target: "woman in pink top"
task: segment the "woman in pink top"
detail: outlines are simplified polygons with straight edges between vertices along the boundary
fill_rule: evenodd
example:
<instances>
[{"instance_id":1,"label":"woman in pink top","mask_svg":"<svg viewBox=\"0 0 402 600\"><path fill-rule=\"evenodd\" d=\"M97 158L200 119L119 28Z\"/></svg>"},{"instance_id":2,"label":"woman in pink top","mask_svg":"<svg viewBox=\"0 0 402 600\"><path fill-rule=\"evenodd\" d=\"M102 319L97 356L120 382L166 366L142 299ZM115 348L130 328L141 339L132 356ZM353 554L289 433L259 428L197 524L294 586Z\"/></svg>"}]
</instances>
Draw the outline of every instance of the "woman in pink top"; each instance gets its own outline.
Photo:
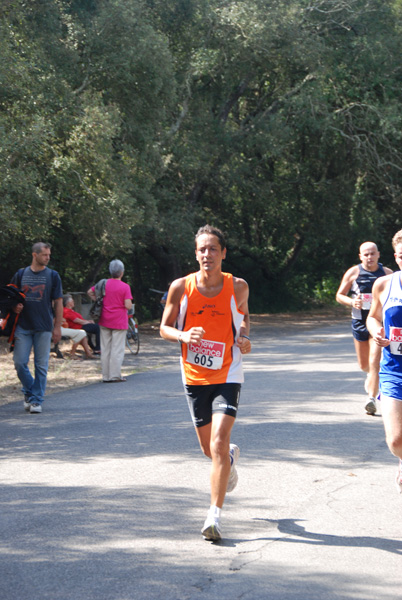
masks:
<instances>
[{"instance_id":1,"label":"woman in pink top","mask_svg":"<svg viewBox=\"0 0 402 600\"><path fill-rule=\"evenodd\" d=\"M110 262L109 269L112 278L106 281L105 292L103 300L102 313L99 320L100 332L102 377L104 383L127 381L121 374L121 369L124 357L126 335L128 327L128 316L127 311L131 309L132 305L132 296L130 288L127 284L121 281L124 273L124 264L119 260L114 260ZM91 299L95 301L95 287L93 287L87 292Z\"/></svg>"}]
</instances>

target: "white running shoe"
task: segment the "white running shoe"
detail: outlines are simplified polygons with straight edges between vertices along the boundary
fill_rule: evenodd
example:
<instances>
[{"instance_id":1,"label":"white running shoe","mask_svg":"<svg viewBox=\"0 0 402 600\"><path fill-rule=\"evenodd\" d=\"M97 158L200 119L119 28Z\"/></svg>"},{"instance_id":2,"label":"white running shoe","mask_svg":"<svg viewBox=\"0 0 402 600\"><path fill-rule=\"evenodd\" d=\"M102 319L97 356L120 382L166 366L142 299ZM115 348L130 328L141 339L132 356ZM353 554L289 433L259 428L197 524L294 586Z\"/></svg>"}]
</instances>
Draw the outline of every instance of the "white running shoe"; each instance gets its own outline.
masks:
<instances>
[{"instance_id":1,"label":"white running shoe","mask_svg":"<svg viewBox=\"0 0 402 600\"><path fill-rule=\"evenodd\" d=\"M364 386L365 392L368 394L369 393L368 388L368 379L369 375L367 375L365 379Z\"/></svg>"},{"instance_id":2,"label":"white running shoe","mask_svg":"<svg viewBox=\"0 0 402 600\"><path fill-rule=\"evenodd\" d=\"M208 515L201 532L204 538L205 539L211 541L217 541L221 539L220 523L219 519L213 516Z\"/></svg>"},{"instance_id":3,"label":"white running shoe","mask_svg":"<svg viewBox=\"0 0 402 600\"><path fill-rule=\"evenodd\" d=\"M42 411L42 409L41 404L37 403L31 403L30 406L30 413L41 413Z\"/></svg>"},{"instance_id":4,"label":"white running shoe","mask_svg":"<svg viewBox=\"0 0 402 600\"><path fill-rule=\"evenodd\" d=\"M366 413L370 415L375 415L376 411L376 405L375 398L371 397L370 396L369 400L365 406Z\"/></svg>"},{"instance_id":5,"label":"white running shoe","mask_svg":"<svg viewBox=\"0 0 402 600\"><path fill-rule=\"evenodd\" d=\"M402 494L402 460L399 460L399 465L397 474L395 482L399 493Z\"/></svg>"},{"instance_id":6,"label":"white running shoe","mask_svg":"<svg viewBox=\"0 0 402 600\"><path fill-rule=\"evenodd\" d=\"M238 475L236 467L236 464L239 458L240 454L240 450L236 444L230 444L230 449L229 454L231 462L231 469L227 487L227 494L233 491L237 485L238 481Z\"/></svg>"},{"instance_id":7,"label":"white running shoe","mask_svg":"<svg viewBox=\"0 0 402 600\"><path fill-rule=\"evenodd\" d=\"M24 397L23 406L26 412L30 411L31 403L29 401L29 397L27 396Z\"/></svg>"}]
</instances>

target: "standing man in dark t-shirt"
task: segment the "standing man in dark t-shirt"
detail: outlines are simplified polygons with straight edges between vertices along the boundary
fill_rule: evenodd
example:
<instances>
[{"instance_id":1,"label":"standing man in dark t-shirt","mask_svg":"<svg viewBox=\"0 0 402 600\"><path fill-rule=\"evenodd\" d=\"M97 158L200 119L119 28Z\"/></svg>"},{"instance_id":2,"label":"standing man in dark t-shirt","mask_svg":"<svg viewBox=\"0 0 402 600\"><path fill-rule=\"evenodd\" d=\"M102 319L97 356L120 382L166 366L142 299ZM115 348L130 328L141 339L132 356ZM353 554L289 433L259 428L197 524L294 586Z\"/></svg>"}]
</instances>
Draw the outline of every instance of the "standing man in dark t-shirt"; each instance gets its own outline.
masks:
<instances>
[{"instance_id":1,"label":"standing man in dark t-shirt","mask_svg":"<svg viewBox=\"0 0 402 600\"><path fill-rule=\"evenodd\" d=\"M360 246L359 253L361 264L354 266L347 270L343 277L335 298L339 303L352 308L352 330L357 358L360 367L364 372L368 373L365 384L365 389L368 394L368 399L365 406L367 414L375 415L376 409L376 404L375 400L378 393L379 381L379 369L381 350L375 343L366 326L366 322L372 300L372 288L376 279L392 273L392 270L379 263L380 254L375 243L371 242L365 242Z\"/></svg>"},{"instance_id":2,"label":"standing man in dark t-shirt","mask_svg":"<svg viewBox=\"0 0 402 600\"><path fill-rule=\"evenodd\" d=\"M41 413L46 385L51 339L56 343L61 340L61 327L63 312L62 293L62 286L59 274L47 267L50 259L50 245L42 242L36 242L32 248L32 264L28 267L19 269L12 279L13 283L23 290L26 297L25 305L17 305L16 312L21 312L15 334L14 363L17 374L23 386L24 400L24 408L31 413ZM32 347L34 351L34 358L35 378L31 373L28 366L29 358ZM52 302L54 307L54 327L53 320Z\"/></svg>"}]
</instances>

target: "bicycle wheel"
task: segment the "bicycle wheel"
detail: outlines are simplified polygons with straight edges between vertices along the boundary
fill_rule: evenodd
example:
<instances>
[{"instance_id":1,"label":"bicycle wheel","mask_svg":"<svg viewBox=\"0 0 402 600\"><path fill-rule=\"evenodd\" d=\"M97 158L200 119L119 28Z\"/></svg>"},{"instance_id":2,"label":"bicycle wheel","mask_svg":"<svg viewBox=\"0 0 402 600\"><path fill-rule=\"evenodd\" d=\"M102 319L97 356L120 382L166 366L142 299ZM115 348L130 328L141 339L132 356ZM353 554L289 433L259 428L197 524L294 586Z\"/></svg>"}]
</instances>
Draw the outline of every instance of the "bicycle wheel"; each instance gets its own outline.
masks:
<instances>
[{"instance_id":1,"label":"bicycle wheel","mask_svg":"<svg viewBox=\"0 0 402 600\"><path fill-rule=\"evenodd\" d=\"M131 353L138 354L140 345L139 333L138 328L138 320L134 317L129 317L129 324L126 337L126 342L127 346Z\"/></svg>"}]
</instances>

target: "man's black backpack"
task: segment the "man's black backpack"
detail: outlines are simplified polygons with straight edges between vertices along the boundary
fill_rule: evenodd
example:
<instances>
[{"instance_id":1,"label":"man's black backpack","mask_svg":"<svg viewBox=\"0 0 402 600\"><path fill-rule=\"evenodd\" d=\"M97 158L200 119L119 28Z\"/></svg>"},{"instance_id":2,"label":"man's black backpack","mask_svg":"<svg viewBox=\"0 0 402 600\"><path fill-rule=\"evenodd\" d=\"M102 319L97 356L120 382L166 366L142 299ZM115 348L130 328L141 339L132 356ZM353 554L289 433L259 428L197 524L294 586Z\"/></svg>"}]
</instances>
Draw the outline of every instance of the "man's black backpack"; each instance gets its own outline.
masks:
<instances>
[{"instance_id":1,"label":"man's black backpack","mask_svg":"<svg viewBox=\"0 0 402 600\"><path fill-rule=\"evenodd\" d=\"M2 320L0 326L0 336L8 336L8 342L12 343L13 341L15 329L18 321L19 315L13 311L13 307L20 303L25 304L25 294L14 284L0 285L0 317Z\"/></svg>"},{"instance_id":2,"label":"man's black backpack","mask_svg":"<svg viewBox=\"0 0 402 600\"><path fill-rule=\"evenodd\" d=\"M103 300L105 293L106 279L102 279L97 283L95 285L95 293L96 299L93 303L90 309L89 313L92 319L96 322L98 321L102 313L103 304Z\"/></svg>"}]
</instances>

